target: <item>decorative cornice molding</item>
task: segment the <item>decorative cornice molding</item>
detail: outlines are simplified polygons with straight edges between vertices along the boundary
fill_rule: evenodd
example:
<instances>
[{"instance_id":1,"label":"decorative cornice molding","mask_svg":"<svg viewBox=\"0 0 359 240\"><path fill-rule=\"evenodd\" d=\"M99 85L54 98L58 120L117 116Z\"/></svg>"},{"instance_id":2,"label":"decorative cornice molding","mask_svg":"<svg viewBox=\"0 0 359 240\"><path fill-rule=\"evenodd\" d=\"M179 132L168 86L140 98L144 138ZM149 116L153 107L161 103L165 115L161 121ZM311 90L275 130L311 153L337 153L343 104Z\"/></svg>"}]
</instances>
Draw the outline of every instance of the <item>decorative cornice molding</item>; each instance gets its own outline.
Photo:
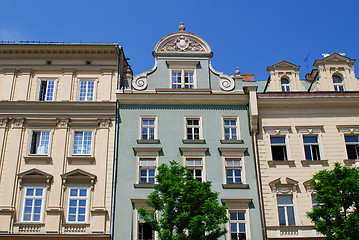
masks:
<instances>
[{"instance_id":1,"label":"decorative cornice molding","mask_svg":"<svg viewBox=\"0 0 359 240\"><path fill-rule=\"evenodd\" d=\"M99 127L100 128L109 128L111 125L111 119L98 119Z\"/></svg>"},{"instance_id":2,"label":"decorative cornice molding","mask_svg":"<svg viewBox=\"0 0 359 240\"><path fill-rule=\"evenodd\" d=\"M25 118L13 118L11 119L12 121L12 128L21 128L23 127L25 122Z\"/></svg>"},{"instance_id":3,"label":"decorative cornice molding","mask_svg":"<svg viewBox=\"0 0 359 240\"><path fill-rule=\"evenodd\" d=\"M4 128L8 127L9 118L0 118L0 128Z\"/></svg>"},{"instance_id":4,"label":"decorative cornice molding","mask_svg":"<svg viewBox=\"0 0 359 240\"><path fill-rule=\"evenodd\" d=\"M65 128L69 127L70 118L57 118L57 127L60 128Z\"/></svg>"}]
</instances>

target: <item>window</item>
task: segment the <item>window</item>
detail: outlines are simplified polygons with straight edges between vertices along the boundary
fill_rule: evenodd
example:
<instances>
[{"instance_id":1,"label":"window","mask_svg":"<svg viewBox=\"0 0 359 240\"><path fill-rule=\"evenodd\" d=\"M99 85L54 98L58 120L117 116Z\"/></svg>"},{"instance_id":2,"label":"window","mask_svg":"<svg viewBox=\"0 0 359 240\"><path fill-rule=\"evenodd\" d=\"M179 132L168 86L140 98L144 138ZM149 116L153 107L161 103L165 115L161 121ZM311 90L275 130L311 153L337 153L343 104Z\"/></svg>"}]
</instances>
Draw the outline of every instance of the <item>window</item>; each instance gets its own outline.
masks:
<instances>
[{"instance_id":1,"label":"window","mask_svg":"<svg viewBox=\"0 0 359 240\"><path fill-rule=\"evenodd\" d=\"M81 80L80 83L79 97L79 101L94 101L94 95L95 81L93 80Z\"/></svg>"},{"instance_id":2,"label":"window","mask_svg":"<svg viewBox=\"0 0 359 240\"><path fill-rule=\"evenodd\" d=\"M289 92L290 90L290 83L288 79L284 78L282 79L281 80L281 86L282 92Z\"/></svg>"},{"instance_id":3,"label":"window","mask_svg":"<svg viewBox=\"0 0 359 240\"><path fill-rule=\"evenodd\" d=\"M91 155L92 153L92 132L90 131L75 131L74 134L73 154L74 155Z\"/></svg>"},{"instance_id":4,"label":"window","mask_svg":"<svg viewBox=\"0 0 359 240\"><path fill-rule=\"evenodd\" d=\"M145 183L154 184L155 182L155 177L156 159L154 158L140 158L139 163L139 182L141 183Z\"/></svg>"},{"instance_id":5,"label":"window","mask_svg":"<svg viewBox=\"0 0 359 240\"><path fill-rule=\"evenodd\" d=\"M231 211L229 212L230 218L230 228L231 240L245 240L246 238L246 225L245 212L243 211Z\"/></svg>"},{"instance_id":6,"label":"window","mask_svg":"<svg viewBox=\"0 0 359 240\"><path fill-rule=\"evenodd\" d=\"M172 88L175 89L192 89L195 87L194 82L194 73L193 71L177 70L176 71L172 71Z\"/></svg>"},{"instance_id":7,"label":"window","mask_svg":"<svg viewBox=\"0 0 359 240\"><path fill-rule=\"evenodd\" d=\"M189 140L196 140L200 139L200 119L198 118L192 118L194 119L187 118L186 121L186 139Z\"/></svg>"},{"instance_id":8,"label":"window","mask_svg":"<svg viewBox=\"0 0 359 240\"><path fill-rule=\"evenodd\" d=\"M303 140L304 146L305 156L306 160L320 160L320 156L318 140L317 136L303 136Z\"/></svg>"},{"instance_id":9,"label":"window","mask_svg":"<svg viewBox=\"0 0 359 240\"><path fill-rule=\"evenodd\" d=\"M88 201L88 188L72 188L72 186L69 190L68 207L68 211L67 222L74 223L83 223L87 221Z\"/></svg>"},{"instance_id":10,"label":"window","mask_svg":"<svg viewBox=\"0 0 359 240\"><path fill-rule=\"evenodd\" d=\"M201 182L203 181L202 170L203 170L202 163L202 159L200 158L190 158L192 159L187 158L186 161L186 165L189 171L193 174L194 178Z\"/></svg>"},{"instance_id":11,"label":"window","mask_svg":"<svg viewBox=\"0 0 359 240\"><path fill-rule=\"evenodd\" d=\"M336 75L334 75L333 78L334 90L337 91L344 91L343 81L342 81L341 77L340 77Z\"/></svg>"},{"instance_id":12,"label":"window","mask_svg":"<svg viewBox=\"0 0 359 240\"><path fill-rule=\"evenodd\" d=\"M277 160L286 161L287 159L287 154L286 147L285 136L271 136L270 139L271 143L272 159L273 160Z\"/></svg>"},{"instance_id":13,"label":"window","mask_svg":"<svg viewBox=\"0 0 359 240\"><path fill-rule=\"evenodd\" d=\"M358 135L346 135L345 138L347 154L348 159L358 159L359 155L359 144Z\"/></svg>"},{"instance_id":14,"label":"window","mask_svg":"<svg viewBox=\"0 0 359 240\"><path fill-rule=\"evenodd\" d=\"M30 154L43 155L48 155L49 151L50 132L51 131L33 131L32 134L30 152Z\"/></svg>"},{"instance_id":15,"label":"window","mask_svg":"<svg viewBox=\"0 0 359 240\"><path fill-rule=\"evenodd\" d=\"M292 195L277 195L278 212L279 218L279 222L280 226L291 226L295 225L294 208L293 203L293 199Z\"/></svg>"},{"instance_id":16,"label":"window","mask_svg":"<svg viewBox=\"0 0 359 240\"><path fill-rule=\"evenodd\" d=\"M55 80L41 80L40 85L39 93L39 97L38 100L41 101L53 101L54 99L55 84Z\"/></svg>"},{"instance_id":17,"label":"window","mask_svg":"<svg viewBox=\"0 0 359 240\"><path fill-rule=\"evenodd\" d=\"M241 159L225 159L226 173L226 182L227 184L238 183L242 183L242 176L241 171L242 173L241 164Z\"/></svg>"},{"instance_id":18,"label":"window","mask_svg":"<svg viewBox=\"0 0 359 240\"><path fill-rule=\"evenodd\" d=\"M143 118L141 121L141 129L142 134L141 135L141 139L146 140L151 140L155 139L155 119L153 118Z\"/></svg>"},{"instance_id":19,"label":"window","mask_svg":"<svg viewBox=\"0 0 359 240\"><path fill-rule=\"evenodd\" d=\"M142 219L141 214L138 214L138 240L151 240L155 239L154 232L152 229L151 225L147 223Z\"/></svg>"},{"instance_id":20,"label":"window","mask_svg":"<svg viewBox=\"0 0 359 240\"><path fill-rule=\"evenodd\" d=\"M317 196L315 194L311 194L312 206L313 208L317 208L319 205L319 204L315 197Z\"/></svg>"},{"instance_id":21,"label":"window","mask_svg":"<svg viewBox=\"0 0 359 240\"><path fill-rule=\"evenodd\" d=\"M238 139L237 130L237 119L224 119L224 139L227 140L236 140Z\"/></svg>"},{"instance_id":22,"label":"window","mask_svg":"<svg viewBox=\"0 0 359 240\"><path fill-rule=\"evenodd\" d=\"M41 187L26 187L25 190L24 203L22 221L25 222L40 222L42 221L43 209L44 200L45 188Z\"/></svg>"}]
</instances>

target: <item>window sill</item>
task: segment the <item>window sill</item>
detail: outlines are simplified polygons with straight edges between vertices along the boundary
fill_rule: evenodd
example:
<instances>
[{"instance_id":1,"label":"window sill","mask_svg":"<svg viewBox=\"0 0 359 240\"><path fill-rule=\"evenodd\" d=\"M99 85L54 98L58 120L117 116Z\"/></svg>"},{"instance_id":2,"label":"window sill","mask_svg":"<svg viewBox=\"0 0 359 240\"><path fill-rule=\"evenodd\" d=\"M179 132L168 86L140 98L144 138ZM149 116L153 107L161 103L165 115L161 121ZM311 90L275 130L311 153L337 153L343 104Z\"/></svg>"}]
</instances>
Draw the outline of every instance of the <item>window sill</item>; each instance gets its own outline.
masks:
<instances>
[{"instance_id":1,"label":"window sill","mask_svg":"<svg viewBox=\"0 0 359 240\"><path fill-rule=\"evenodd\" d=\"M197 139L193 140L189 139L183 139L182 141L183 143L196 144L203 144L207 142L203 139Z\"/></svg>"},{"instance_id":2,"label":"window sill","mask_svg":"<svg viewBox=\"0 0 359 240\"><path fill-rule=\"evenodd\" d=\"M137 141L136 139L137 143L152 144L156 143L160 143L160 140L158 139L137 139Z\"/></svg>"},{"instance_id":3,"label":"window sill","mask_svg":"<svg viewBox=\"0 0 359 240\"><path fill-rule=\"evenodd\" d=\"M142 183L138 184L134 184L134 187L137 188L152 188L156 185L155 184L149 183Z\"/></svg>"},{"instance_id":4,"label":"window sill","mask_svg":"<svg viewBox=\"0 0 359 240\"><path fill-rule=\"evenodd\" d=\"M301 160L302 165L328 165L328 160Z\"/></svg>"},{"instance_id":5,"label":"window sill","mask_svg":"<svg viewBox=\"0 0 359 240\"><path fill-rule=\"evenodd\" d=\"M45 162L49 163L53 160L52 159L50 156L46 155L28 155L30 156L26 156L24 157L25 163L28 163L30 161L36 160L43 161L47 161Z\"/></svg>"},{"instance_id":6,"label":"window sill","mask_svg":"<svg viewBox=\"0 0 359 240\"><path fill-rule=\"evenodd\" d=\"M249 188L249 184L237 183L234 183L230 184L222 184L222 187L225 189L247 189Z\"/></svg>"},{"instance_id":7,"label":"window sill","mask_svg":"<svg viewBox=\"0 0 359 240\"><path fill-rule=\"evenodd\" d=\"M344 164L349 165L354 164L358 161L359 161L358 159L345 159L343 160Z\"/></svg>"},{"instance_id":8,"label":"window sill","mask_svg":"<svg viewBox=\"0 0 359 240\"><path fill-rule=\"evenodd\" d=\"M219 141L223 144L241 144L245 141L242 140L232 139L228 140L221 140Z\"/></svg>"},{"instance_id":9,"label":"window sill","mask_svg":"<svg viewBox=\"0 0 359 240\"><path fill-rule=\"evenodd\" d=\"M293 160L271 160L267 161L268 163L268 165L295 165L295 161Z\"/></svg>"},{"instance_id":10,"label":"window sill","mask_svg":"<svg viewBox=\"0 0 359 240\"><path fill-rule=\"evenodd\" d=\"M68 156L67 158L70 164L71 163L74 161L87 162L85 161L93 163L95 162L95 157L88 155L80 155L76 156Z\"/></svg>"}]
</instances>

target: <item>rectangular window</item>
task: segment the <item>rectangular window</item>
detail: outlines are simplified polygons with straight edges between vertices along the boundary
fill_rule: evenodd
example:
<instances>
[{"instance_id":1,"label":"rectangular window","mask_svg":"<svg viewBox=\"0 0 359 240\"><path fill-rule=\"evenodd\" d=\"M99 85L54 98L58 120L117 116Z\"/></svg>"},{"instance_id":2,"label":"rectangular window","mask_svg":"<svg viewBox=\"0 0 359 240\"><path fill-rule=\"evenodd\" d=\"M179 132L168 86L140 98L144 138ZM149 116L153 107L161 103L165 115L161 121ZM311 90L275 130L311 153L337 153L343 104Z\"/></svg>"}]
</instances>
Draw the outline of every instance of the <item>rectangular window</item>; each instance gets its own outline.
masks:
<instances>
[{"instance_id":1,"label":"rectangular window","mask_svg":"<svg viewBox=\"0 0 359 240\"><path fill-rule=\"evenodd\" d=\"M241 163L241 159L227 159L225 160L226 170L226 180L227 184L238 183L242 183L242 174Z\"/></svg>"},{"instance_id":2,"label":"rectangular window","mask_svg":"<svg viewBox=\"0 0 359 240\"><path fill-rule=\"evenodd\" d=\"M359 155L359 144L358 135L346 135L345 138L347 154L348 159L358 159Z\"/></svg>"},{"instance_id":3,"label":"rectangular window","mask_svg":"<svg viewBox=\"0 0 359 240\"><path fill-rule=\"evenodd\" d=\"M305 156L306 160L320 160L320 156L318 140L317 136L303 136L303 140L304 146Z\"/></svg>"},{"instance_id":4,"label":"rectangular window","mask_svg":"<svg viewBox=\"0 0 359 240\"><path fill-rule=\"evenodd\" d=\"M33 131L32 134L30 152L30 154L43 155L48 155L49 151L50 132L51 131Z\"/></svg>"},{"instance_id":5,"label":"rectangular window","mask_svg":"<svg viewBox=\"0 0 359 240\"><path fill-rule=\"evenodd\" d=\"M230 228L231 240L245 240L246 238L246 225L245 212L243 211L231 211L229 212L230 218Z\"/></svg>"},{"instance_id":6,"label":"rectangular window","mask_svg":"<svg viewBox=\"0 0 359 240\"><path fill-rule=\"evenodd\" d=\"M22 221L25 222L40 222L42 221L43 209L44 200L45 188L41 187L26 187L25 190L24 203Z\"/></svg>"},{"instance_id":7,"label":"rectangular window","mask_svg":"<svg viewBox=\"0 0 359 240\"><path fill-rule=\"evenodd\" d=\"M82 223L86 222L87 217L88 205L88 188L69 188L68 210L67 222L76 223Z\"/></svg>"},{"instance_id":8,"label":"rectangular window","mask_svg":"<svg viewBox=\"0 0 359 240\"><path fill-rule=\"evenodd\" d=\"M203 172L202 159L200 158L193 158L191 159L186 159L186 165L189 171L193 174L194 178L201 182L203 181Z\"/></svg>"},{"instance_id":9,"label":"rectangular window","mask_svg":"<svg viewBox=\"0 0 359 240\"><path fill-rule=\"evenodd\" d=\"M90 131L75 131L74 134L73 154L74 155L91 155L92 153L92 132Z\"/></svg>"},{"instance_id":10,"label":"rectangular window","mask_svg":"<svg viewBox=\"0 0 359 240\"><path fill-rule=\"evenodd\" d=\"M138 214L138 240L154 240L155 238L154 232L152 229L151 225L147 223L142 219L141 214Z\"/></svg>"},{"instance_id":11,"label":"rectangular window","mask_svg":"<svg viewBox=\"0 0 359 240\"><path fill-rule=\"evenodd\" d=\"M191 140L196 140L200 139L200 120L199 118L195 118L191 119L187 118L186 121L186 139Z\"/></svg>"},{"instance_id":12,"label":"rectangular window","mask_svg":"<svg viewBox=\"0 0 359 240\"><path fill-rule=\"evenodd\" d=\"M279 224L282 226L294 226L295 224L294 210L293 199L292 195L277 195L278 212L279 218Z\"/></svg>"},{"instance_id":13,"label":"rectangular window","mask_svg":"<svg viewBox=\"0 0 359 240\"><path fill-rule=\"evenodd\" d=\"M287 157L286 145L285 136L271 136L270 139L271 143L272 159L273 160L279 160L284 161L288 160Z\"/></svg>"},{"instance_id":14,"label":"rectangular window","mask_svg":"<svg viewBox=\"0 0 359 240\"><path fill-rule=\"evenodd\" d=\"M41 101L53 101L54 99L55 84L55 80L41 80L40 85L39 96L38 100Z\"/></svg>"},{"instance_id":15,"label":"rectangular window","mask_svg":"<svg viewBox=\"0 0 359 240\"><path fill-rule=\"evenodd\" d=\"M139 182L141 183L145 183L154 184L155 182L155 175L156 163L156 159L154 158L141 158L139 161L139 173L140 177Z\"/></svg>"},{"instance_id":16,"label":"rectangular window","mask_svg":"<svg viewBox=\"0 0 359 240\"><path fill-rule=\"evenodd\" d=\"M145 118L141 120L141 130L142 134L141 135L141 139L146 140L151 140L155 139L155 119L153 118Z\"/></svg>"},{"instance_id":17,"label":"rectangular window","mask_svg":"<svg viewBox=\"0 0 359 240\"><path fill-rule=\"evenodd\" d=\"M175 71L172 71L172 88L175 89L193 89L194 87L194 72L192 71L179 70Z\"/></svg>"},{"instance_id":18,"label":"rectangular window","mask_svg":"<svg viewBox=\"0 0 359 240\"><path fill-rule=\"evenodd\" d=\"M311 194L312 206L313 208L317 208L319 206L318 202L315 197L317 196L315 194Z\"/></svg>"},{"instance_id":19,"label":"rectangular window","mask_svg":"<svg viewBox=\"0 0 359 240\"><path fill-rule=\"evenodd\" d=\"M237 132L237 120L235 119L224 119L224 139L227 140L236 140L238 139Z\"/></svg>"},{"instance_id":20,"label":"rectangular window","mask_svg":"<svg viewBox=\"0 0 359 240\"><path fill-rule=\"evenodd\" d=\"M81 80L80 82L79 97L79 101L94 101L94 95L95 81L93 80Z\"/></svg>"}]
</instances>

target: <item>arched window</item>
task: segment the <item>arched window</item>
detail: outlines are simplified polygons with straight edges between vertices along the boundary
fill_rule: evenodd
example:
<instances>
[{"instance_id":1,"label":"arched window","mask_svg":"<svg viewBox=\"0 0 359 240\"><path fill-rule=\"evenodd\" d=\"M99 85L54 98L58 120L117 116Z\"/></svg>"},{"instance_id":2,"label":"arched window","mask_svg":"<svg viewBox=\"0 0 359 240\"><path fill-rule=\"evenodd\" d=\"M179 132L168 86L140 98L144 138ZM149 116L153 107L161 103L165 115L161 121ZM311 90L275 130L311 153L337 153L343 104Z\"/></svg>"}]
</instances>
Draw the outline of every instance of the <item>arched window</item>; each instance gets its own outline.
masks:
<instances>
[{"instance_id":1,"label":"arched window","mask_svg":"<svg viewBox=\"0 0 359 240\"><path fill-rule=\"evenodd\" d=\"M289 80L285 78L284 78L282 79L281 80L281 84L282 92L288 92L290 91L290 87Z\"/></svg>"},{"instance_id":2,"label":"arched window","mask_svg":"<svg viewBox=\"0 0 359 240\"><path fill-rule=\"evenodd\" d=\"M337 76L338 75L333 75L333 79L334 89L336 91L344 91L343 81L342 81L341 77Z\"/></svg>"}]
</instances>

